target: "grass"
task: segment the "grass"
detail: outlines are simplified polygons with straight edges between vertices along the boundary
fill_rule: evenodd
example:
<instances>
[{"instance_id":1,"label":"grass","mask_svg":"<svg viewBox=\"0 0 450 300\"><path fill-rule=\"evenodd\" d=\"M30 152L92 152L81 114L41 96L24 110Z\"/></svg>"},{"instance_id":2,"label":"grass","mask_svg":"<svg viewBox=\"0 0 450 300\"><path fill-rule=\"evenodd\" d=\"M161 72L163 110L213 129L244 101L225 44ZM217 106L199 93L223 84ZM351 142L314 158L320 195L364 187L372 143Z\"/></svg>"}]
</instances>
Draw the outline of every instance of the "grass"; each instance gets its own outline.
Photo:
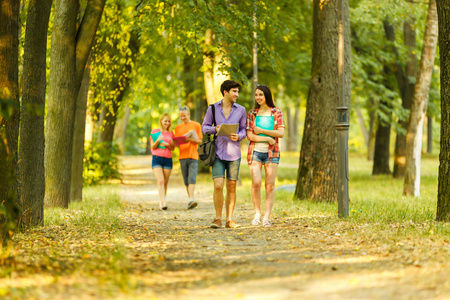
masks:
<instances>
[{"instance_id":1,"label":"grass","mask_svg":"<svg viewBox=\"0 0 450 300\"><path fill-rule=\"evenodd\" d=\"M118 187L111 185L104 185L85 188L84 191L83 201L77 202L71 202L68 209L58 208L53 207L45 209L45 226L58 226L70 224L73 226L89 227L93 230L117 229L119 226L119 217L122 207L118 193Z\"/></svg>"},{"instance_id":2,"label":"grass","mask_svg":"<svg viewBox=\"0 0 450 300\"><path fill-rule=\"evenodd\" d=\"M322 225L332 227L341 222L346 222L357 226L370 227L372 231L397 229L395 234L401 235L410 234L423 236L438 235L446 239L450 238L450 224L435 221L437 204L438 168L439 161L437 156L424 155L422 159L421 196L417 198L402 196L404 179L394 179L391 175L371 176L373 162L367 160L364 156L356 154L349 154L349 217L343 220L337 217L337 203L319 203L308 200L293 200L293 192L283 191L276 191L274 210L274 217L290 217L299 218L307 222L314 218L313 223L319 220ZM284 185L295 185L297 180L297 171L299 158L297 153L283 153L277 173L277 187ZM251 202L250 188L251 182L248 166L245 162L241 167L241 180L244 188L238 189L238 197Z\"/></svg>"}]
</instances>

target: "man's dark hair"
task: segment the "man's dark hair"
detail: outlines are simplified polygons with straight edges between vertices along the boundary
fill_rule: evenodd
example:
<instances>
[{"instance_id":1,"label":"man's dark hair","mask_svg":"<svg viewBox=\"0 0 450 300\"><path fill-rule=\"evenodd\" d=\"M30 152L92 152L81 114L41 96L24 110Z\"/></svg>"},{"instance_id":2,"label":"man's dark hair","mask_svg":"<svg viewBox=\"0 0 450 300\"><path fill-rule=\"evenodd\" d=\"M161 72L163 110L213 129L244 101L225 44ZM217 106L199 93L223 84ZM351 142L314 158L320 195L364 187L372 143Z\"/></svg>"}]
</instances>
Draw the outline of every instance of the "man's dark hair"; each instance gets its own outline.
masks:
<instances>
[{"instance_id":1,"label":"man's dark hair","mask_svg":"<svg viewBox=\"0 0 450 300\"><path fill-rule=\"evenodd\" d=\"M272 94L270 90L267 85L258 85L255 90L261 90L264 94L267 106L271 107L271 108L275 107L275 104L273 99ZM255 108L259 108L260 106L255 100Z\"/></svg>"},{"instance_id":2,"label":"man's dark hair","mask_svg":"<svg viewBox=\"0 0 450 300\"><path fill-rule=\"evenodd\" d=\"M224 91L225 91L229 92L231 89L236 88L240 88L241 86L241 84L232 80L225 80L221 85L220 89L223 96L224 96Z\"/></svg>"}]
</instances>

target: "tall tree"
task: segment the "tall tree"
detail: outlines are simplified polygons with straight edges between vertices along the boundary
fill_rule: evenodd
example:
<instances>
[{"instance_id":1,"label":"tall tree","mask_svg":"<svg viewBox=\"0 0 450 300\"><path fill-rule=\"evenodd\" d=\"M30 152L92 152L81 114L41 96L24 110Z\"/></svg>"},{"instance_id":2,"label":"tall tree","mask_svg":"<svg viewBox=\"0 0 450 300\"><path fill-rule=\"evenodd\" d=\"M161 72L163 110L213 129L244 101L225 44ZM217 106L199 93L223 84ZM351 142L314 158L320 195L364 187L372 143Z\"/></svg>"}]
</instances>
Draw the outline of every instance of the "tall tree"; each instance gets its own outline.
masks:
<instances>
[{"instance_id":1,"label":"tall tree","mask_svg":"<svg viewBox=\"0 0 450 300\"><path fill-rule=\"evenodd\" d=\"M407 111L410 110L414 91L414 81L409 78L416 78L417 71L416 44L416 38L414 26L414 19L411 18L403 23L404 43L407 48L407 59L403 66L400 60L399 52L394 43L396 39L394 26L389 21L385 20L383 21L386 37L392 44L392 49L395 61L391 67L397 81L398 88L402 101L402 108ZM406 138L404 132L407 126L407 117L403 116L399 120L399 124L397 132L394 155L394 168L393 177L403 177L405 173L405 160Z\"/></svg>"},{"instance_id":2,"label":"tall tree","mask_svg":"<svg viewBox=\"0 0 450 300\"><path fill-rule=\"evenodd\" d=\"M437 206L437 221L443 221L450 222L450 0L436 0L437 6L439 30L439 44L441 68L441 146L439 158L440 162L439 168Z\"/></svg>"},{"instance_id":3,"label":"tall tree","mask_svg":"<svg viewBox=\"0 0 450 300\"><path fill-rule=\"evenodd\" d=\"M336 109L338 105L339 86L338 63L338 25L339 17L337 0L327 1L314 0L313 17L313 52L310 84L306 110L306 116L300 158L295 195L298 199L310 198L319 201L336 201L337 195L336 132L335 128L336 118ZM345 1L344 15L345 67L345 76L346 88L345 93L346 103L349 104L350 88L350 46L348 1Z\"/></svg>"},{"instance_id":4,"label":"tall tree","mask_svg":"<svg viewBox=\"0 0 450 300\"><path fill-rule=\"evenodd\" d=\"M390 151L390 140L392 116L390 104L392 103L392 97L388 93L380 102L379 108L377 112L378 125L375 136L374 154L372 175L391 174L389 165ZM383 68L385 73L383 78L384 84L387 90L393 90L391 77L391 69L384 64Z\"/></svg>"},{"instance_id":5,"label":"tall tree","mask_svg":"<svg viewBox=\"0 0 450 300\"><path fill-rule=\"evenodd\" d=\"M47 116L45 159L46 178L45 203L51 206L67 207L70 199L73 140L76 101L85 66L104 7L105 0L89 0L80 26L77 32L76 27L78 4L78 0L70 0L66 1L56 0L54 12L54 23L52 39L50 75Z\"/></svg>"},{"instance_id":6,"label":"tall tree","mask_svg":"<svg viewBox=\"0 0 450 300\"><path fill-rule=\"evenodd\" d=\"M432 76L438 36L438 25L436 5L436 0L430 0L423 45L419 69L417 76L408 127L406 139L406 170L403 193L406 195L420 196L420 170L422 146L422 137L424 121L426 116L429 94L430 85Z\"/></svg>"},{"instance_id":7,"label":"tall tree","mask_svg":"<svg viewBox=\"0 0 450 300\"><path fill-rule=\"evenodd\" d=\"M0 208L0 241L3 245L9 240L16 225L18 220L18 212L16 200L17 174L17 162L19 123L19 88L18 84L19 42L18 38L19 22L19 1L15 0L1 0L0 3L0 105Z\"/></svg>"},{"instance_id":8,"label":"tall tree","mask_svg":"<svg viewBox=\"0 0 450 300\"><path fill-rule=\"evenodd\" d=\"M45 189L44 150L45 140L44 129L45 94L46 92L46 69L47 35L50 12L51 10L52 0L30 0L28 6L25 39L23 74L23 88L21 112L19 162L20 202L22 210L21 222L21 226L35 226L43 223L43 212Z\"/></svg>"},{"instance_id":9,"label":"tall tree","mask_svg":"<svg viewBox=\"0 0 450 300\"><path fill-rule=\"evenodd\" d=\"M90 59L89 59L84 72L76 104L76 110L74 124L74 128L72 161L71 192L70 201L82 201L83 179L83 167L84 149L86 125L87 103L89 92L90 68Z\"/></svg>"}]
</instances>

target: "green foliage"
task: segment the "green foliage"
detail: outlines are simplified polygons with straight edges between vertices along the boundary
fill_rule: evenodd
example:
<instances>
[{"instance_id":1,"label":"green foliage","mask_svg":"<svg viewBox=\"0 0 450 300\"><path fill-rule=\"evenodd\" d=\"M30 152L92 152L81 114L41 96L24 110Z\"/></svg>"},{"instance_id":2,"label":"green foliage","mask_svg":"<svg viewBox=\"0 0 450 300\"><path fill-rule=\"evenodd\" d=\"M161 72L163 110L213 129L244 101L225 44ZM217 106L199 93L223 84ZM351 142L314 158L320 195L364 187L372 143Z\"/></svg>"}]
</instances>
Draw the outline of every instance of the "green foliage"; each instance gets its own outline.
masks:
<instances>
[{"instance_id":1,"label":"green foliage","mask_svg":"<svg viewBox=\"0 0 450 300\"><path fill-rule=\"evenodd\" d=\"M107 147L107 145L100 143L101 144L94 143L96 144L88 144L85 148L85 152L83 164L83 179L85 185L94 185L98 184L102 181L110 179L115 179L120 178L118 167L117 146L115 145L112 147Z\"/></svg>"},{"instance_id":2,"label":"green foliage","mask_svg":"<svg viewBox=\"0 0 450 300\"><path fill-rule=\"evenodd\" d=\"M404 109L401 105L401 100L396 81L392 73L386 72L386 66L390 69L403 68L407 58L407 50L403 38L403 25L406 19L413 23L416 36L417 49L412 49L420 62L420 58L428 6L428 2L414 2L389 0L383 1L358 0L350 2L351 8L350 14L351 18L352 56L352 104L366 108L368 113L377 113L380 121L384 123L391 123L396 131L405 133L405 129L399 127L397 121L409 119L409 111ZM438 72L434 72L430 94L430 106L429 111L433 116L439 117L438 107L439 101ZM391 42L386 39L383 25L384 20L388 22L395 28L395 41ZM440 62L436 58L436 70ZM415 82L416 78L409 78L410 82ZM397 49L398 53L394 53L393 46Z\"/></svg>"}]
</instances>

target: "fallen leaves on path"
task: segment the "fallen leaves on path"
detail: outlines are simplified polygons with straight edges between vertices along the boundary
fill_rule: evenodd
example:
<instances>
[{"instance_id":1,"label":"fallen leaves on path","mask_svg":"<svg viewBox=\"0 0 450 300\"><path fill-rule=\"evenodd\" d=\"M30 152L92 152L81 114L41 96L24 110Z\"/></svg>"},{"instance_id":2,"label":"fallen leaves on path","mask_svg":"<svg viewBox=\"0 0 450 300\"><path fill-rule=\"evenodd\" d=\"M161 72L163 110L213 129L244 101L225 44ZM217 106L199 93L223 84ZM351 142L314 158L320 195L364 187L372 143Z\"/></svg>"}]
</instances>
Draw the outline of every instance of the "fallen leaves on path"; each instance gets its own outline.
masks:
<instances>
[{"instance_id":1,"label":"fallen leaves on path","mask_svg":"<svg viewBox=\"0 0 450 300\"><path fill-rule=\"evenodd\" d=\"M235 220L243 226L237 229L212 229L207 226L213 217L213 204L208 189L198 189L199 206L192 210L185 210L184 188L172 188L168 195L169 211L157 211L157 195L142 192L155 189L154 182L147 178L149 184L137 186L124 186L122 192L123 210L119 216L120 228L96 228L73 226L68 221L58 226L37 228L17 235L11 257L1 262L0 281L0 298L5 299L40 298L53 299L198 299L292 299L297 298L316 299L445 299L450 296L449 267L450 249L449 242L431 237L420 239L406 236L399 239L395 234L397 228L371 235L371 231L347 221L334 222L334 228L324 224L324 217L302 217L280 216L273 220L274 227L268 228L251 226L252 208L249 202L237 203Z\"/></svg>"}]
</instances>

